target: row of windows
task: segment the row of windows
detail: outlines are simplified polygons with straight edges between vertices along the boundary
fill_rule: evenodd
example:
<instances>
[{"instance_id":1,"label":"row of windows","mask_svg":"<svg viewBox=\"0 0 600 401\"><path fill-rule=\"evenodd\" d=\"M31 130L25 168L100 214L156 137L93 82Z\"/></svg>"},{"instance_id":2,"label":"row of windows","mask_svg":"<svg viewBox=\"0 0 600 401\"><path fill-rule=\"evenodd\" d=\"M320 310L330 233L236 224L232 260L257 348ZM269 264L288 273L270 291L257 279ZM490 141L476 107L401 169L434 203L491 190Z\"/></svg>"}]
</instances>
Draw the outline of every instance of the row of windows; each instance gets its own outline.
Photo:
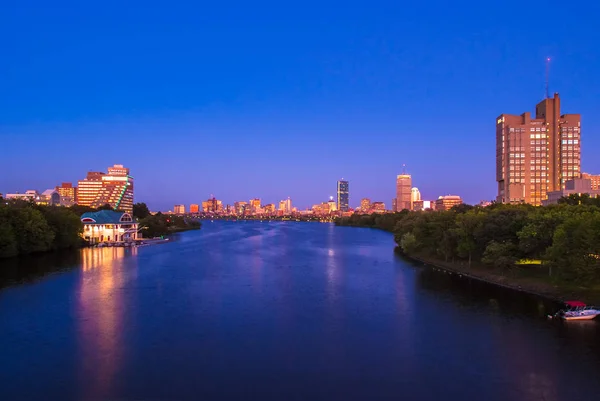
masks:
<instances>
[{"instance_id":1,"label":"row of windows","mask_svg":"<svg viewBox=\"0 0 600 401\"><path fill-rule=\"evenodd\" d=\"M563 144L577 144L580 142L576 139L572 140L568 139L570 140L564 140L564 139L560 142Z\"/></svg>"},{"instance_id":2,"label":"row of windows","mask_svg":"<svg viewBox=\"0 0 600 401\"><path fill-rule=\"evenodd\" d=\"M532 134L530 135L530 139L545 139L547 137L545 133L541 134L539 133L535 133L537 134Z\"/></svg>"},{"instance_id":3,"label":"row of windows","mask_svg":"<svg viewBox=\"0 0 600 401\"><path fill-rule=\"evenodd\" d=\"M579 128L577 127L566 127L562 126L561 129L562 132L569 131L578 132L579 130Z\"/></svg>"},{"instance_id":4,"label":"row of windows","mask_svg":"<svg viewBox=\"0 0 600 401\"><path fill-rule=\"evenodd\" d=\"M540 140L539 139L537 140L531 140L530 143L532 145L543 145L547 143L548 142L544 139Z\"/></svg>"},{"instance_id":5,"label":"row of windows","mask_svg":"<svg viewBox=\"0 0 600 401\"><path fill-rule=\"evenodd\" d=\"M525 151L525 147L523 146L511 146L510 149L511 152L518 151Z\"/></svg>"}]
</instances>

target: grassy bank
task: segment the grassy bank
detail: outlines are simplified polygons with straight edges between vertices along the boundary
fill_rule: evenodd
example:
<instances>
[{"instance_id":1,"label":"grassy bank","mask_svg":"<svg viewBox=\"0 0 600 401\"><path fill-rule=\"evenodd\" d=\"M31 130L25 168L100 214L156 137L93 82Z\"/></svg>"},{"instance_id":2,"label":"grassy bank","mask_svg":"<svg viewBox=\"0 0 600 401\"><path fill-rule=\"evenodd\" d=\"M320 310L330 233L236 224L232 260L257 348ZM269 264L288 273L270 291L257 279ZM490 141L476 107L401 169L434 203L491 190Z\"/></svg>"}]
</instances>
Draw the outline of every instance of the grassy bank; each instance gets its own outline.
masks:
<instances>
[{"instance_id":1,"label":"grassy bank","mask_svg":"<svg viewBox=\"0 0 600 401\"><path fill-rule=\"evenodd\" d=\"M509 270L492 268L486 265L473 264L469 267L468 263L463 261L448 262L425 255L407 255L398 248L396 249L403 257L420 263L491 284L536 295L558 301L570 300L574 299L583 301L590 304L600 305L600 285L589 287L574 284L562 283L556 283L549 277L547 266L540 266L526 270L520 269L513 269Z\"/></svg>"}]
</instances>

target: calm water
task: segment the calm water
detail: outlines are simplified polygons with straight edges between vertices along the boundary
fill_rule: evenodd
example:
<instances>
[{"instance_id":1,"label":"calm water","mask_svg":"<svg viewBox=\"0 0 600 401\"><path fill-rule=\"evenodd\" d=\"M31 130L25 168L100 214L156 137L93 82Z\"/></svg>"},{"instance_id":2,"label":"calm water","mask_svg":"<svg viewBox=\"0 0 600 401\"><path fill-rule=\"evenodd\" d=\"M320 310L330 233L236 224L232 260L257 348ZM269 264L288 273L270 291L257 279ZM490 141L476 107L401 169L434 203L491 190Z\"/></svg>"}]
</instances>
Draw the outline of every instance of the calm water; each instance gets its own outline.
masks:
<instances>
[{"instance_id":1,"label":"calm water","mask_svg":"<svg viewBox=\"0 0 600 401\"><path fill-rule=\"evenodd\" d=\"M0 400L470 400L598 400L600 396L600 322L574 322L567 324L549 322L543 317L553 306L531 297L511 293L410 264L394 255L392 235L376 230L338 227L316 223L207 222L201 231L182 233L173 243L132 249L88 249L72 254L1 264L0 289Z\"/></svg>"}]
</instances>

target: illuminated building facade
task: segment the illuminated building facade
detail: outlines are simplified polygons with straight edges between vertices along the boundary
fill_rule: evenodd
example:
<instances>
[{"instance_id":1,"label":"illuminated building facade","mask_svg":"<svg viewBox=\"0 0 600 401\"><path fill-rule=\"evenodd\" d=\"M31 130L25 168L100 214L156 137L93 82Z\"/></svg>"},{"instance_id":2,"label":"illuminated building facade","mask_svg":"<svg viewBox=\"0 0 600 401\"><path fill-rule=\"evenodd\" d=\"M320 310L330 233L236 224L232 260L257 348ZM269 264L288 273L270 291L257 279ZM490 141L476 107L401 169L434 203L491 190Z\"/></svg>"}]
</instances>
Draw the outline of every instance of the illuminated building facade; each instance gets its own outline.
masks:
<instances>
[{"instance_id":1,"label":"illuminated building facade","mask_svg":"<svg viewBox=\"0 0 600 401\"><path fill-rule=\"evenodd\" d=\"M102 188L102 177L106 174L102 172L88 172L86 178L83 180L78 181L78 186L76 191L77 203L83 206L91 206L97 197Z\"/></svg>"},{"instance_id":2,"label":"illuminated building facade","mask_svg":"<svg viewBox=\"0 0 600 401\"><path fill-rule=\"evenodd\" d=\"M258 198L254 198L256 199L251 199L249 203L251 208L252 212L258 212L261 208L261 200Z\"/></svg>"},{"instance_id":3,"label":"illuminated building facade","mask_svg":"<svg viewBox=\"0 0 600 401\"><path fill-rule=\"evenodd\" d=\"M102 206L108 204L115 210L119 210L131 214L133 211L133 195L134 191L133 178L129 174L129 169L117 164L108 168L108 174L103 175L101 179L102 186L91 206L97 208Z\"/></svg>"},{"instance_id":4,"label":"illuminated building facade","mask_svg":"<svg viewBox=\"0 0 600 401\"><path fill-rule=\"evenodd\" d=\"M244 201L237 201L239 202L234 202L234 213L238 215L244 215L248 206L248 203Z\"/></svg>"},{"instance_id":5,"label":"illuminated building facade","mask_svg":"<svg viewBox=\"0 0 600 401\"><path fill-rule=\"evenodd\" d=\"M270 214L275 212L276 211L275 204L268 204L264 206L264 212Z\"/></svg>"},{"instance_id":6,"label":"illuminated building facade","mask_svg":"<svg viewBox=\"0 0 600 401\"><path fill-rule=\"evenodd\" d=\"M81 221L84 227L82 235L86 241L91 243L118 242L131 242L138 238L138 223L133 219L131 214L109 210L100 210L102 211L84 213L81 217Z\"/></svg>"},{"instance_id":7,"label":"illuminated building facade","mask_svg":"<svg viewBox=\"0 0 600 401\"><path fill-rule=\"evenodd\" d=\"M415 187L414 186L411 190L411 209L409 210L415 210L415 208L414 203L421 200L421 195L419 189Z\"/></svg>"},{"instance_id":8,"label":"illuminated building facade","mask_svg":"<svg viewBox=\"0 0 600 401\"><path fill-rule=\"evenodd\" d=\"M199 205L197 204L190 204L189 212L192 214L198 214L200 211Z\"/></svg>"},{"instance_id":9,"label":"illuminated building facade","mask_svg":"<svg viewBox=\"0 0 600 401\"><path fill-rule=\"evenodd\" d=\"M181 204L177 205L174 205L174 213L177 214L185 214L185 205Z\"/></svg>"},{"instance_id":10,"label":"illuminated building facade","mask_svg":"<svg viewBox=\"0 0 600 401\"><path fill-rule=\"evenodd\" d=\"M600 175L594 175L586 173L582 173L581 176L582 179L589 179L590 181L591 186L591 190L600 190Z\"/></svg>"},{"instance_id":11,"label":"illuminated building facade","mask_svg":"<svg viewBox=\"0 0 600 401\"><path fill-rule=\"evenodd\" d=\"M548 198L542 201L542 205L557 204L560 199L564 197L567 197L572 194L584 195L584 194L588 195L592 198L600 197L600 190L592 188L592 181L587 178L576 178L565 182L565 188L558 191L554 191L548 192Z\"/></svg>"},{"instance_id":12,"label":"illuminated building facade","mask_svg":"<svg viewBox=\"0 0 600 401\"><path fill-rule=\"evenodd\" d=\"M463 202L460 196L450 195L446 195L448 196L440 196L435 202L435 210L439 210L443 211L445 210L449 210L454 206L462 204Z\"/></svg>"},{"instance_id":13,"label":"illuminated building facade","mask_svg":"<svg viewBox=\"0 0 600 401\"><path fill-rule=\"evenodd\" d=\"M212 197L206 201L202 202L203 211L209 213L215 213L220 212L223 210L222 201L218 200L213 196L214 197Z\"/></svg>"},{"instance_id":14,"label":"illuminated building facade","mask_svg":"<svg viewBox=\"0 0 600 401\"><path fill-rule=\"evenodd\" d=\"M581 171L580 114L560 114L560 97L556 92L553 98L547 98L537 104L535 119L527 111L521 115L502 114L496 120L496 180L498 185L497 202L506 203L527 203L540 206L547 197L548 192L554 192L563 189L566 181L580 177Z\"/></svg>"},{"instance_id":15,"label":"illuminated building facade","mask_svg":"<svg viewBox=\"0 0 600 401\"><path fill-rule=\"evenodd\" d=\"M411 198L412 180L411 175L407 174L401 174L397 175L396 186L396 210L393 211L401 211L405 209L411 210Z\"/></svg>"},{"instance_id":16,"label":"illuminated building facade","mask_svg":"<svg viewBox=\"0 0 600 401\"><path fill-rule=\"evenodd\" d=\"M371 200L368 198L364 198L361 200L360 207L361 211L365 213L366 213L370 210L371 206Z\"/></svg>"},{"instance_id":17,"label":"illuminated building facade","mask_svg":"<svg viewBox=\"0 0 600 401\"><path fill-rule=\"evenodd\" d=\"M60 204L64 206L71 206L77 203L76 192L76 187L73 187L72 183L61 183L61 186L56 187L56 191L60 194Z\"/></svg>"},{"instance_id":18,"label":"illuminated building facade","mask_svg":"<svg viewBox=\"0 0 600 401\"><path fill-rule=\"evenodd\" d=\"M373 202L371 205L370 210L374 213L385 213L386 211L384 202Z\"/></svg>"},{"instance_id":19,"label":"illuminated building facade","mask_svg":"<svg viewBox=\"0 0 600 401\"><path fill-rule=\"evenodd\" d=\"M337 201L338 209L343 212L347 212L349 208L349 182L345 180L341 180L337 182Z\"/></svg>"}]
</instances>

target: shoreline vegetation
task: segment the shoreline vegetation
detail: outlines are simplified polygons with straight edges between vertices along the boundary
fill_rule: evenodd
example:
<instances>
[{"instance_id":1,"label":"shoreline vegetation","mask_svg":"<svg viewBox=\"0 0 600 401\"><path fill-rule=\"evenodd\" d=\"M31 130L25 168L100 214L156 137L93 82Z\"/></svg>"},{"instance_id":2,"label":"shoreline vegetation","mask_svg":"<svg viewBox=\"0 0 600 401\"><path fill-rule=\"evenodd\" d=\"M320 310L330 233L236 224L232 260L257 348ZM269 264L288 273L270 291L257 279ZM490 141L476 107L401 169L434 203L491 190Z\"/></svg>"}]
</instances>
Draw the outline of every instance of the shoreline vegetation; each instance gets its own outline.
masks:
<instances>
[{"instance_id":1,"label":"shoreline vegetation","mask_svg":"<svg viewBox=\"0 0 600 401\"><path fill-rule=\"evenodd\" d=\"M478 280L555 300L581 299L589 303L600 304L600 206L592 199L575 195L563 199L556 205L537 207L529 205L508 205L496 204L486 207L459 205L448 211L401 212L375 215L355 215L337 219L335 224L339 226L370 227L392 232L396 243L396 251L408 259Z\"/></svg>"},{"instance_id":2,"label":"shoreline vegetation","mask_svg":"<svg viewBox=\"0 0 600 401\"><path fill-rule=\"evenodd\" d=\"M87 242L82 238L83 226L80 218L83 213L106 209L112 210L109 204L97 209L76 205L70 207L39 205L32 202L21 200L5 200L0 197L0 260L22 256L71 249L75 249L88 246ZM202 228L199 221L178 216L158 213L152 216L144 203L136 203L133 209L133 216L139 223L143 238L150 238L163 236L179 232Z\"/></svg>"}]
</instances>

